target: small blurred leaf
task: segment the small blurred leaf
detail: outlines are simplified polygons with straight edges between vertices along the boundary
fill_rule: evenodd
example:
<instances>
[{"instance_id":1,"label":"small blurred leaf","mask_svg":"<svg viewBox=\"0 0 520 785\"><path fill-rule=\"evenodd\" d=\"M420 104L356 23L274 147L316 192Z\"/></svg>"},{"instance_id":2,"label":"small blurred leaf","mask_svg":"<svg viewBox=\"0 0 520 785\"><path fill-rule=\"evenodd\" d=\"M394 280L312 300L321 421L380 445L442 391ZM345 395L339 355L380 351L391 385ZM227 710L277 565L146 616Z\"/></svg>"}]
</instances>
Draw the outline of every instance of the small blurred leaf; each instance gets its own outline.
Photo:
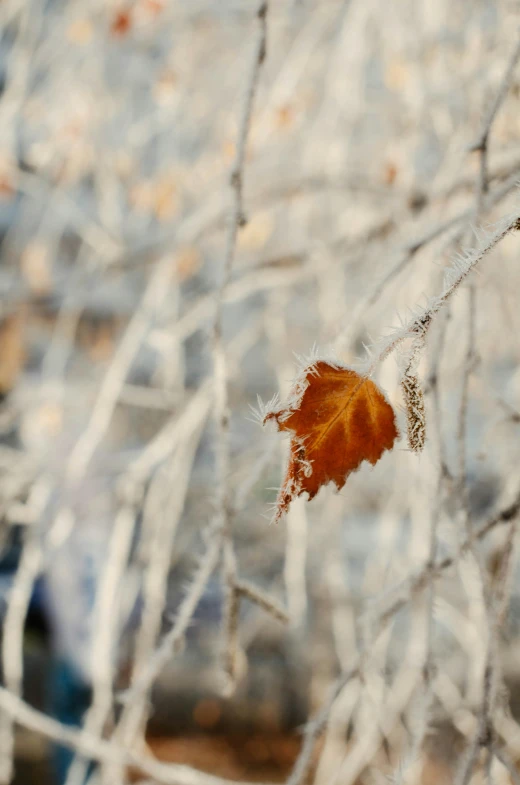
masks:
<instances>
[{"instance_id":1,"label":"small blurred leaf","mask_svg":"<svg viewBox=\"0 0 520 785\"><path fill-rule=\"evenodd\" d=\"M14 196L17 189L14 174L15 170L11 162L8 158L0 157L0 199L7 200L11 200Z\"/></svg>"},{"instance_id":2,"label":"small blurred leaf","mask_svg":"<svg viewBox=\"0 0 520 785\"><path fill-rule=\"evenodd\" d=\"M389 161L384 164L383 170L383 174L382 179L385 185L391 186L394 183L398 173L398 169L394 162Z\"/></svg>"},{"instance_id":3,"label":"small blurred leaf","mask_svg":"<svg viewBox=\"0 0 520 785\"><path fill-rule=\"evenodd\" d=\"M159 15L163 12L165 5L164 0L142 0L142 6L145 12L151 16L155 17Z\"/></svg>"},{"instance_id":4,"label":"small blurred leaf","mask_svg":"<svg viewBox=\"0 0 520 785\"><path fill-rule=\"evenodd\" d=\"M153 94L157 103L161 105L165 105L171 102L175 94L177 86L177 76L173 70L165 70L160 76L153 86Z\"/></svg>"},{"instance_id":5,"label":"small blurred leaf","mask_svg":"<svg viewBox=\"0 0 520 785\"><path fill-rule=\"evenodd\" d=\"M153 210L158 220L162 221L166 221L170 219L177 213L179 206L179 199L176 185L170 176L162 176L153 186Z\"/></svg>"},{"instance_id":6,"label":"small blurred leaf","mask_svg":"<svg viewBox=\"0 0 520 785\"><path fill-rule=\"evenodd\" d=\"M287 130L294 125L296 114L295 108L290 104L284 104L277 109L275 113L275 125L278 130Z\"/></svg>"},{"instance_id":7,"label":"small blurred leaf","mask_svg":"<svg viewBox=\"0 0 520 785\"><path fill-rule=\"evenodd\" d=\"M201 266L202 260L199 251L193 247L187 247L180 250L176 255L175 260L175 264L178 280L182 282L191 278L197 273Z\"/></svg>"},{"instance_id":8,"label":"small blurred leaf","mask_svg":"<svg viewBox=\"0 0 520 785\"><path fill-rule=\"evenodd\" d=\"M80 19L71 23L67 29L66 36L70 42L80 45L85 45L89 43L93 36L93 27L91 22L87 19Z\"/></svg>"},{"instance_id":9,"label":"small blurred leaf","mask_svg":"<svg viewBox=\"0 0 520 785\"><path fill-rule=\"evenodd\" d=\"M25 360L25 351L23 330L24 326L24 315L21 310L6 317L0 324L0 395L4 396L10 392L13 388L23 367Z\"/></svg>"},{"instance_id":10,"label":"small blurred leaf","mask_svg":"<svg viewBox=\"0 0 520 785\"><path fill-rule=\"evenodd\" d=\"M129 10L120 9L120 10L116 12L112 19L110 30L111 34L115 37L124 37L128 34L132 27L132 17Z\"/></svg>"},{"instance_id":11,"label":"small blurred leaf","mask_svg":"<svg viewBox=\"0 0 520 785\"><path fill-rule=\"evenodd\" d=\"M52 288L52 278L49 260L49 254L47 246L43 242L33 241L26 246L21 255L20 261L22 273L32 293L38 296L48 295Z\"/></svg>"},{"instance_id":12,"label":"small blurred leaf","mask_svg":"<svg viewBox=\"0 0 520 785\"><path fill-rule=\"evenodd\" d=\"M394 58L389 63L386 68L384 75L384 80L386 85L389 90L397 92L404 89L410 77L409 67L402 59Z\"/></svg>"},{"instance_id":13,"label":"small blurred leaf","mask_svg":"<svg viewBox=\"0 0 520 785\"><path fill-rule=\"evenodd\" d=\"M274 227L274 222L272 217L268 212L256 213L241 230L238 235L238 244L241 249L248 250L257 250L263 247L272 235Z\"/></svg>"}]
</instances>

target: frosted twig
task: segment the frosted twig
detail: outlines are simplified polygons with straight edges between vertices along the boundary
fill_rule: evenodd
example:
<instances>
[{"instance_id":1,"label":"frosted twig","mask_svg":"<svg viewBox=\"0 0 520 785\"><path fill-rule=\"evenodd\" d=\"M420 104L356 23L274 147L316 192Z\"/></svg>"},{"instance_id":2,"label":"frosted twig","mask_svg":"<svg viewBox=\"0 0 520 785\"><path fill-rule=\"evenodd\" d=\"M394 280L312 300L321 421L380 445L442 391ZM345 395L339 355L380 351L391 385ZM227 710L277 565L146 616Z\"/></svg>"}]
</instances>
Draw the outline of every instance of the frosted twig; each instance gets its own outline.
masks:
<instances>
[{"instance_id":1,"label":"frosted twig","mask_svg":"<svg viewBox=\"0 0 520 785\"><path fill-rule=\"evenodd\" d=\"M136 515L132 505L124 505L116 515L105 566L101 578L96 599L95 616L95 626L92 644L92 672L93 698L84 720L84 731L95 736L102 737L105 725L113 708L113 687L115 668L115 660L121 625L119 601L123 578L127 565L134 530ZM81 757L75 757L69 769L65 785L83 785L88 769L88 761Z\"/></svg>"},{"instance_id":2,"label":"frosted twig","mask_svg":"<svg viewBox=\"0 0 520 785\"><path fill-rule=\"evenodd\" d=\"M457 435L458 451L458 486L462 504L461 505L465 510L466 518L468 514L467 484L466 479L466 452L467 412L469 400L469 381L476 364L476 352L475 348L476 332L476 289L473 281L468 290L469 297L467 319L468 326L467 343L463 366L461 397L459 406Z\"/></svg>"},{"instance_id":3,"label":"frosted twig","mask_svg":"<svg viewBox=\"0 0 520 785\"><path fill-rule=\"evenodd\" d=\"M262 0L256 10L257 29L243 102L241 107L235 157L230 175L231 205L220 283L216 295L216 308L213 326L213 374L215 387L214 412L217 432L215 443L216 483L216 508L215 519L218 536L222 538L223 578L225 587L224 594L223 624L224 670L227 680L226 690L233 690L236 677L238 650L237 625L239 606L239 596L235 588L237 577L237 567L231 530L231 499L229 485L229 428L227 360L223 337L222 311L225 290L229 283L234 258L239 227L245 224L243 201L243 181L245 157L253 107L260 71L266 52L266 20L268 5L266 0Z\"/></svg>"},{"instance_id":4,"label":"frosted twig","mask_svg":"<svg viewBox=\"0 0 520 785\"><path fill-rule=\"evenodd\" d=\"M446 479L452 476L447 463L445 440L443 437L441 411L440 386L439 382L441 362L445 347L447 330L450 316L449 306L444 312L438 331L439 333L437 343L432 354L432 358L431 371L428 380L428 390L431 394L433 405L433 424L435 439L436 437L438 455L442 477Z\"/></svg>"},{"instance_id":5,"label":"frosted twig","mask_svg":"<svg viewBox=\"0 0 520 785\"><path fill-rule=\"evenodd\" d=\"M516 213L513 217L504 219L486 241L482 243L474 250L455 260L450 268L446 270L444 287L440 294L432 299L429 304L406 322L404 326L380 342L381 348L378 352L375 360L370 359L366 376L371 376L375 371L378 364L384 360L406 339L418 334L424 334L428 329L434 317L447 302L478 265L509 233L518 229L520 216Z\"/></svg>"},{"instance_id":6,"label":"frosted twig","mask_svg":"<svg viewBox=\"0 0 520 785\"><path fill-rule=\"evenodd\" d=\"M381 279L369 293L357 303L353 314L349 319L349 324L337 337L334 344L336 351L341 350L350 340L353 329L362 313L363 314L377 302L388 288L389 284L403 272L413 260L418 252L454 227L460 226L450 239L450 245L456 245L466 231L466 222L474 217L474 206L460 212L451 218L438 224L419 237L410 241L404 248L398 261ZM485 193L482 208L483 215L506 197L512 190L518 186L519 174L516 172L490 194Z\"/></svg>"},{"instance_id":7,"label":"frosted twig","mask_svg":"<svg viewBox=\"0 0 520 785\"><path fill-rule=\"evenodd\" d=\"M240 673L240 666L243 659L242 651L239 643L238 630L241 594L237 590L238 573L235 553L230 533L224 540L222 555L222 576L224 587L224 592L222 616L222 630L223 640L222 663L223 677L221 687L222 694L229 697L233 692Z\"/></svg>"},{"instance_id":8,"label":"frosted twig","mask_svg":"<svg viewBox=\"0 0 520 785\"><path fill-rule=\"evenodd\" d=\"M306 779L312 765L315 746L317 740L324 730L328 723L331 710L338 697L346 686L359 675L359 669L355 668L344 673L334 684L330 689L330 693L323 706L314 718L306 724L301 751L290 775L286 782L286 785L301 785Z\"/></svg>"},{"instance_id":9,"label":"frosted twig","mask_svg":"<svg viewBox=\"0 0 520 785\"><path fill-rule=\"evenodd\" d=\"M505 623L511 597L511 593L515 564L515 541L517 530L514 520L512 521L507 532L506 539L500 555L500 563L498 568L495 582L496 586L495 598L497 621L497 626L500 630Z\"/></svg>"}]
</instances>

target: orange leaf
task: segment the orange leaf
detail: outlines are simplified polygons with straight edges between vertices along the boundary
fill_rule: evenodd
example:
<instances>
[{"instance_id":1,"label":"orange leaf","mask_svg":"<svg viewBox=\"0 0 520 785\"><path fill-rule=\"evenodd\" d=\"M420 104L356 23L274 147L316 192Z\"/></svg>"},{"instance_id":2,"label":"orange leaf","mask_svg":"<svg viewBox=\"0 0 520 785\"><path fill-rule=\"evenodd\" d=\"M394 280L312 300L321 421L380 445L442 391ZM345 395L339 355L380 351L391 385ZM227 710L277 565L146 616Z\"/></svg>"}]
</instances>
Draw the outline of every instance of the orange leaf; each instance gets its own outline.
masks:
<instances>
[{"instance_id":1,"label":"orange leaf","mask_svg":"<svg viewBox=\"0 0 520 785\"><path fill-rule=\"evenodd\" d=\"M115 13L111 23L110 32L115 37L123 37L128 34L132 26L132 17L129 10L121 9Z\"/></svg>"},{"instance_id":2,"label":"orange leaf","mask_svg":"<svg viewBox=\"0 0 520 785\"><path fill-rule=\"evenodd\" d=\"M311 500L323 485L333 481L340 491L348 477L365 459L373 465L381 458L384 451L391 449L398 434L394 411L374 382L350 369L321 360L305 368L295 383L290 400L286 406L268 412L263 421L275 420L279 430L291 433L290 454L286 475L278 496L274 518L277 522L287 510L292 500L306 492Z\"/></svg>"},{"instance_id":3,"label":"orange leaf","mask_svg":"<svg viewBox=\"0 0 520 785\"><path fill-rule=\"evenodd\" d=\"M25 360L24 329L25 313L20 310L15 313L6 316L0 324L0 399L2 400L13 388L23 368Z\"/></svg>"}]
</instances>

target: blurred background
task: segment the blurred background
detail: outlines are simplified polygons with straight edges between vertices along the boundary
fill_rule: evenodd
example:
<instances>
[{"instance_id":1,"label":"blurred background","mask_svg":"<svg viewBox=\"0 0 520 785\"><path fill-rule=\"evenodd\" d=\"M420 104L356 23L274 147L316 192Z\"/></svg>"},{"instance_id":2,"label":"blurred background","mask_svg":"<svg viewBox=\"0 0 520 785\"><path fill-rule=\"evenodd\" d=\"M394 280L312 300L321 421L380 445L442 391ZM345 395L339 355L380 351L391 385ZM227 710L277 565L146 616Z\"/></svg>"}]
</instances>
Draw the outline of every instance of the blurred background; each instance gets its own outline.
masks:
<instances>
[{"instance_id":1,"label":"blurred background","mask_svg":"<svg viewBox=\"0 0 520 785\"><path fill-rule=\"evenodd\" d=\"M408 452L405 438L373 468L365 463L339 494L327 486L312 503L299 498L279 525L268 525L286 457L287 441L254 420L257 397L287 396L301 354L332 349L349 365L419 303L441 291L443 272L455 254L479 241L477 231L518 209L520 72L513 68L520 27L520 3L503 0L275 0L267 10L267 56L260 70L243 169L244 226L238 230L232 273L223 293L222 324L228 376L230 459L227 486L237 572L280 610L278 617L245 593L238 604L237 665L232 680L223 681L225 582L219 562L204 571L219 490L216 486L212 339L230 210L230 174L258 24L253 0L3 0L0 4L0 588L2 684L41 713L141 755L188 766L224 780L329 784L456 781L461 758L485 712L485 667L493 648L495 733L508 757L478 761L466 781L510 783L520 754L520 601L514 516L506 517L461 558L460 503L477 529L506 507L520 487L519 240L511 234L483 261L472 281L475 306L463 287L431 328L418 372L426 394L427 444L421 457ZM131 767L96 765L8 712L0 701L0 782L20 785L149 782L210 783L201 775L178 770L156 775ZM303 726L329 698L330 685L361 658L364 670L338 689L311 755L298 773ZM375 374L406 429L398 361L389 357ZM506 91L489 136L485 190L478 196L479 151L472 150L502 85ZM422 591L411 582L432 555L455 563ZM166 652L134 702L131 686L159 651ZM395 597L403 602L380 631L369 621ZM498 608L498 624L490 630L491 607Z\"/></svg>"}]
</instances>

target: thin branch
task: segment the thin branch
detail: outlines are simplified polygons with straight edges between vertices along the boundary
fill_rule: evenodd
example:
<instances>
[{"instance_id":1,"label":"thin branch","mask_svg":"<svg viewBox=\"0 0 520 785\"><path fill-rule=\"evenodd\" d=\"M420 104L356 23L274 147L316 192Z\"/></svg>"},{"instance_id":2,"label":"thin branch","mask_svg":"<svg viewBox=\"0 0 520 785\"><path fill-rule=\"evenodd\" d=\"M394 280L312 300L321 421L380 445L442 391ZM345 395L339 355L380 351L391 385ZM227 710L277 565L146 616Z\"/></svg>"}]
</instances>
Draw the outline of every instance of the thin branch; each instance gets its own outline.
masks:
<instances>
[{"instance_id":1,"label":"thin branch","mask_svg":"<svg viewBox=\"0 0 520 785\"><path fill-rule=\"evenodd\" d=\"M287 624L289 621L289 617L285 609L279 604L277 600L273 598L248 581L238 580L235 585L236 591L243 597L258 605L280 622Z\"/></svg>"},{"instance_id":2,"label":"thin branch","mask_svg":"<svg viewBox=\"0 0 520 785\"><path fill-rule=\"evenodd\" d=\"M119 643L119 636L121 625L120 610L118 601L129 556L136 518L136 513L132 505L125 504L118 513L115 520L106 561L97 593L94 618L95 628L92 645L92 666L93 698L84 721L84 728L87 733L101 737L113 707L113 688L115 665L115 652ZM88 771L89 761L82 757L76 757L69 768L65 785L83 785Z\"/></svg>"},{"instance_id":3,"label":"thin branch","mask_svg":"<svg viewBox=\"0 0 520 785\"><path fill-rule=\"evenodd\" d=\"M230 214L220 283L216 293L216 307L213 328L213 376L215 388L214 415L216 426L215 452L216 494L215 530L222 542L222 575L224 584L223 635L223 657L224 671L227 681L226 692L233 691L236 679L239 649L237 630L239 607L239 595L235 588L237 577L237 564L231 530L232 502L229 484L229 471L230 455L229 434L230 414L228 406L228 363L223 337L223 307L225 290L229 284L236 248L239 227L246 223L243 202L243 189L244 167L252 113L261 67L265 58L267 30L266 22L268 3L262 0L256 11L257 31L240 114L236 152L230 176L231 200Z\"/></svg>"},{"instance_id":4,"label":"thin branch","mask_svg":"<svg viewBox=\"0 0 520 785\"><path fill-rule=\"evenodd\" d=\"M445 284L441 293L432 299L429 305L422 309L401 328L380 342L380 348L375 359L370 358L366 376L372 376L377 366L383 361L405 340L416 335L425 333L436 315L484 258L510 233L519 229L520 214L516 214L512 217L504 219L486 241L481 243L475 250L467 253L455 259L452 265L447 270L445 276Z\"/></svg>"},{"instance_id":5,"label":"thin branch","mask_svg":"<svg viewBox=\"0 0 520 785\"><path fill-rule=\"evenodd\" d=\"M318 739L325 729L328 723L331 710L339 695L348 684L359 676L359 668L356 667L340 676L331 688L327 699L318 713L305 727L303 744L299 756L285 785L301 785L305 782L312 765L315 746Z\"/></svg>"},{"instance_id":6,"label":"thin branch","mask_svg":"<svg viewBox=\"0 0 520 785\"><path fill-rule=\"evenodd\" d=\"M492 127L501 106L506 98L511 86L516 66L520 57L520 41L518 41L512 53L499 87L494 99L485 118L478 136L469 149L472 151L485 151L487 147Z\"/></svg>"}]
</instances>

